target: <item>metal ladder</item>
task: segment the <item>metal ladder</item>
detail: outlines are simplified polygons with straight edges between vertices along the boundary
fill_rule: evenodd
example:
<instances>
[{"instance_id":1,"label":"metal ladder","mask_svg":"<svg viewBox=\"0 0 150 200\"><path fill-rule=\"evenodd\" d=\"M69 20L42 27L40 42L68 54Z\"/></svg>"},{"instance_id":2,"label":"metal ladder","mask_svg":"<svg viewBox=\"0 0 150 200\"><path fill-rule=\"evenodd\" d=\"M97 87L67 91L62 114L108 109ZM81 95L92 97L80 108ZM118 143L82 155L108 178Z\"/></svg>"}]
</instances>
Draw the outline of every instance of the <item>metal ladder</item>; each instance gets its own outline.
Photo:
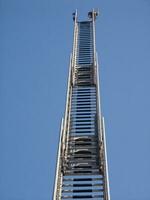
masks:
<instances>
[{"instance_id":1,"label":"metal ladder","mask_svg":"<svg viewBox=\"0 0 150 200\"><path fill-rule=\"evenodd\" d=\"M66 199L70 200L75 199L81 200L82 199L106 200L110 200L108 179L107 160L104 125L104 121L101 115L100 108L98 74L98 64L96 56L95 37L95 21L98 13L94 10L88 13L89 17L88 21L78 21L77 16L77 12L73 14L74 24L74 34L73 51L70 63L70 69L68 83L67 99L65 117L62 122L59 147L54 190L53 200L64 200Z\"/></svg>"}]
</instances>

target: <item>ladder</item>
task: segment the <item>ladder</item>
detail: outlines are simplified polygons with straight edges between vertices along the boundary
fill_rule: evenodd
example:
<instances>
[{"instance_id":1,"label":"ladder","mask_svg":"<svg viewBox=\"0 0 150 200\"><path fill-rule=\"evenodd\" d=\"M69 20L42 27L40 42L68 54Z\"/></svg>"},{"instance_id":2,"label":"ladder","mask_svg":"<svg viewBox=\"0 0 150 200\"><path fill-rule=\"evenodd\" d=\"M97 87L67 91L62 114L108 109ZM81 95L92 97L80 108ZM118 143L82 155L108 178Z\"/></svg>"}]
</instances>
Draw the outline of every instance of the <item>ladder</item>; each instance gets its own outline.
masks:
<instances>
[{"instance_id":1,"label":"ladder","mask_svg":"<svg viewBox=\"0 0 150 200\"><path fill-rule=\"evenodd\" d=\"M101 115L100 104L99 86L98 65L95 43L95 21L98 14L95 10L88 13L89 19L86 21L78 21L77 12L73 13L74 29L73 52L70 61L70 68L69 73L66 106L65 116L62 121L60 135L55 181L54 189L53 200L71 200L75 199L80 200L87 200L91 199L96 200L110 200L108 174L107 159L105 135L104 119Z\"/></svg>"}]
</instances>

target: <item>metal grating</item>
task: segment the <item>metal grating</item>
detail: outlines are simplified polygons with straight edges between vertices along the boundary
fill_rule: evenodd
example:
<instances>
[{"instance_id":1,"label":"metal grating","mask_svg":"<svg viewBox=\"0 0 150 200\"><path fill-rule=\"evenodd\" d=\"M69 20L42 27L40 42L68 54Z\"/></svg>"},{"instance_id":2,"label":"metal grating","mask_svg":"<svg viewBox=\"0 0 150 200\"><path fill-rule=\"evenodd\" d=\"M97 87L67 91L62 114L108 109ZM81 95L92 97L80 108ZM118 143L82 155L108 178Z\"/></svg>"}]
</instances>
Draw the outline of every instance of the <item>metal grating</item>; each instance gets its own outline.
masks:
<instances>
[{"instance_id":1,"label":"metal grating","mask_svg":"<svg viewBox=\"0 0 150 200\"><path fill-rule=\"evenodd\" d=\"M98 65L95 50L95 20L98 13L93 10L93 11L89 13L90 20L78 22L76 12L73 17L75 22L74 29L74 35L73 54L71 58L69 78L65 117L62 122L59 147L54 192L53 199L58 200L65 199L69 200L76 199L80 200L83 199L106 200L110 200L107 168L106 145L105 141L104 122L101 116L99 102L98 73Z\"/></svg>"},{"instance_id":2,"label":"metal grating","mask_svg":"<svg viewBox=\"0 0 150 200\"><path fill-rule=\"evenodd\" d=\"M91 21L85 22L78 22L78 38L77 49L76 64L79 65L85 64L89 65L93 63L93 38L92 23Z\"/></svg>"}]
</instances>

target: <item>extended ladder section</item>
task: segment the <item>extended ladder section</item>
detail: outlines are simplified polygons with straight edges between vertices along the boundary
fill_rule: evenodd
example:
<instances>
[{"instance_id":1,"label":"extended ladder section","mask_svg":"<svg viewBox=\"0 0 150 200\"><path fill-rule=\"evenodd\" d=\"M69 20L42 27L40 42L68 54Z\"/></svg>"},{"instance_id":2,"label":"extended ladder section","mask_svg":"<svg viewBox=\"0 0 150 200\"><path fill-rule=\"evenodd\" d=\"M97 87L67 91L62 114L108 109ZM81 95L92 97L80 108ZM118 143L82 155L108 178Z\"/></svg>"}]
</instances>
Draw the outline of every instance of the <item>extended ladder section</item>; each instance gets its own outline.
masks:
<instances>
[{"instance_id":1,"label":"extended ladder section","mask_svg":"<svg viewBox=\"0 0 150 200\"><path fill-rule=\"evenodd\" d=\"M59 147L54 190L53 200L70 200L75 199L79 200L83 199L88 200L88 199L101 200L110 200L109 193L109 188L107 166L107 161L105 137L104 126L104 121L101 116L100 109L98 71L98 64L96 56L95 39L95 21L98 13L94 11L88 13L89 19L86 21L78 21L77 16L77 12L73 14L74 24L74 34L73 51L70 63L70 69L68 83L67 99L65 117L62 122Z\"/></svg>"}]
</instances>

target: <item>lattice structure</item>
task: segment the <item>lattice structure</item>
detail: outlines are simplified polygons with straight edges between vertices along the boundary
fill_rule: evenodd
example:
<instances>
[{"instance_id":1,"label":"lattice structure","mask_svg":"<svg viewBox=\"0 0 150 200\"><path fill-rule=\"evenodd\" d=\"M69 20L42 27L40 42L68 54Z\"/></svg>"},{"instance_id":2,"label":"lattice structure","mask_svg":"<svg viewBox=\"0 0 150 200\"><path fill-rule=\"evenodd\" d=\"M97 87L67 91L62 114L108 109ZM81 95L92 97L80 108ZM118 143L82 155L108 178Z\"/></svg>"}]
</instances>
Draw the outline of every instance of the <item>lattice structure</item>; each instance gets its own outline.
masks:
<instances>
[{"instance_id":1,"label":"lattice structure","mask_svg":"<svg viewBox=\"0 0 150 200\"><path fill-rule=\"evenodd\" d=\"M69 200L76 199L81 200L85 199L104 200L110 200L109 191L106 148L104 124L104 120L101 116L100 103L98 69L98 63L96 54L95 39L95 21L98 14L94 9L93 11L88 13L89 20L85 21L78 21L77 12L73 13L74 27L74 31L73 52L70 61L70 69L69 73L67 97L65 116L62 121L58 154L53 200Z\"/></svg>"}]
</instances>

